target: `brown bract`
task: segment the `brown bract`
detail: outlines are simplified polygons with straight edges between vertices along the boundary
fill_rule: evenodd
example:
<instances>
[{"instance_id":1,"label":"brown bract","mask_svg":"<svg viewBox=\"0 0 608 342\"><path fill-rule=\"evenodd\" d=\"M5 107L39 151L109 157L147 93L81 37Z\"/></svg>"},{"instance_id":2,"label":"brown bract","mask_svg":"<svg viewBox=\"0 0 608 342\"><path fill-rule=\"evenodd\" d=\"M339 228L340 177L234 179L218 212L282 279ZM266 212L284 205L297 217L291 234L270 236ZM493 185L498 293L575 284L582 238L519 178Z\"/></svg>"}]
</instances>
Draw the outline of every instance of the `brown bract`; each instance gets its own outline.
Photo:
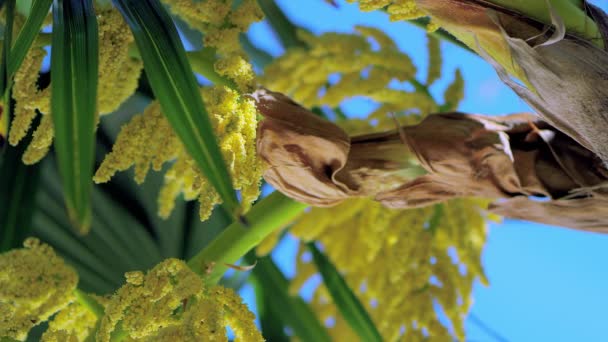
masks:
<instances>
[{"instance_id":1,"label":"brown bract","mask_svg":"<svg viewBox=\"0 0 608 342\"><path fill-rule=\"evenodd\" d=\"M258 130L258 154L269 164L264 178L281 192L297 200L316 206L331 206L347 198L361 196L372 197L391 208L413 208L440 202L457 197L480 197L496 199L489 209L504 216L592 231L608 232L608 186L608 172L596 155L565 134L530 114L519 114L502 117L491 117L458 113L435 114L427 117L418 125L401 127L394 131L350 137L336 125L315 115L281 94L262 89L253 94L263 118ZM427 174L411 172L416 169L416 164L425 169ZM531 200L531 196L543 198Z\"/></svg>"},{"instance_id":2,"label":"brown bract","mask_svg":"<svg viewBox=\"0 0 608 342\"><path fill-rule=\"evenodd\" d=\"M590 4L585 5L589 14L598 26L604 42L604 51L588 41L568 33L559 15L552 14L552 28L483 0L418 0L416 4L433 16L434 20L477 52L495 68L502 81L514 90L518 96L530 104L543 119L581 144L594 152L608 165L608 136L605 132L608 125L608 77L608 17L602 10ZM524 84L513 82L511 76L518 78Z\"/></svg>"}]
</instances>

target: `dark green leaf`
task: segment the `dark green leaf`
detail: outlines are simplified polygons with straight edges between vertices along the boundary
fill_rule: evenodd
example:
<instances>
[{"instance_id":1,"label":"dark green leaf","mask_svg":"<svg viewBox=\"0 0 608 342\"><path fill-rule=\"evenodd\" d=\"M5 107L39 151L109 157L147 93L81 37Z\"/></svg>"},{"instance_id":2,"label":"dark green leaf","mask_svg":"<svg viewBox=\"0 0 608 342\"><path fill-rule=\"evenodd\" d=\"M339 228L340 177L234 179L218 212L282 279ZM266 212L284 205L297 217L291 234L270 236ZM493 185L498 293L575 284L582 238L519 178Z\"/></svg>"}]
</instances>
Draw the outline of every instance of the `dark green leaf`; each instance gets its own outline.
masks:
<instances>
[{"instance_id":1,"label":"dark green leaf","mask_svg":"<svg viewBox=\"0 0 608 342\"><path fill-rule=\"evenodd\" d=\"M295 47L301 47L304 45L302 41L300 41L296 34L297 28L282 11L280 7L276 4L275 0L258 0L258 4L263 11L267 20L279 38L283 46L287 49Z\"/></svg>"},{"instance_id":2,"label":"dark green leaf","mask_svg":"<svg viewBox=\"0 0 608 342\"><path fill-rule=\"evenodd\" d=\"M26 166L21 162L21 158L24 147L14 148L9 146L0 161L0 204L0 247L0 252L21 246L22 242L29 232L32 218L35 208L35 198L38 186L39 170L39 165Z\"/></svg>"},{"instance_id":3,"label":"dark green leaf","mask_svg":"<svg viewBox=\"0 0 608 342\"><path fill-rule=\"evenodd\" d=\"M29 14L18 35L12 48L8 65L9 75L13 76L15 72L19 69L27 53L40 31L45 17L47 16L53 0L33 0Z\"/></svg>"},{"instance_id":4,"label":"dark green leaf","mask_svg":"<svg viewBox=\"0 0 608 342\"><path fill-rule=\"evenodd\" d=\"M96 102L98 71L98 39L97 24L92 2L85 0L55 0L53 4L53 32L51 62L51 81L52 85L51 108L55 133L55 148L57 155L59 168L63 184L66 203L71 222L80 232L85 232L90 228L91 214L90 200L92 184L91 180L94 157L94 133L96 118Z\"/></svg>"},{"instance_id":5,"label":"dark green leaf","mask_svg":"<svg viewBox=\"0 0 608 342\"><path fill-rule=\"evenodd\" d=\"M309 341L322 342L331 340L324 326L319 321L310 307L300 296L291 296L288 291L289 282L274 263L270 257L265 257L257 260L256 265L252 272L256 282L263 291L264 301L264 307L268 313L272 313L274 317L278 317L283 324L290 327L297 336L303 341ZM249 256L248 261L249 263L256 261L254 257ZM268 339L270 342L275 340Z\"/></svg>"},{"instance_id":6,"label":"dark green leaf","mask_svg":"<svg viewBox=\"0 0 608 342\"><path fill-rule=\"evenodd\" d=\"M364 306L363 306L335 267L323 253L312 242L307 244L308 247L313 256L313 260L323 279L324 283L332 297L333 301L346 321L359 336L362 341L383 341L381 336L367 312Z\"/></svg>"},{"instance_id":7,"label":"dark green leaf","mask_svg":"<svg viewBox=\"0 0 608 342\"><path fill-rule=\"evenodd\" d=\"M163 112L188 151L200 169L221 196L228 211L236 214L238 203L227 168L224 162L214 134L210 120L203 104L198 86L175 27L170 17L158 0L114 0L115 5L121 12L133 32L144 65L145 71L154 93L160 104Z\"/></svg>"},{"instance_id":8,"label":"dark green leaf","mask_svg":"<svg viewBox=\"0 0 608 342\"><path fill-rule=\"evenodd\" d=\"M5 13L5 28L3 46L1 57L0 76L0 96L2 96L2 106L0 109L0 149L4 149L8 134L8 130L10 113L10 89L8 92L7 90L9 82L9 75L10 75L8 67L11 43L12 41L12 34L15 5L15 0L9 0L6 4Z\"/></svg>"}]
</instances>

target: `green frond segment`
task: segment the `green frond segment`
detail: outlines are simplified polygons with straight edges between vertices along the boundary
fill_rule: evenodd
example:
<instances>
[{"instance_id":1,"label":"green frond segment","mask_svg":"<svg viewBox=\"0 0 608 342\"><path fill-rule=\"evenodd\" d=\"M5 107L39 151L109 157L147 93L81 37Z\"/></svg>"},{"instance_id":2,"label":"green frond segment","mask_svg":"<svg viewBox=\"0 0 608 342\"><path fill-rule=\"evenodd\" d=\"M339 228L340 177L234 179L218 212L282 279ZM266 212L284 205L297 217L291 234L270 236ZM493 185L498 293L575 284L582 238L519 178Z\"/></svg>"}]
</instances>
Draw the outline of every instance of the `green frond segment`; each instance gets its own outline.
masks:
<instances>
[{"instance_id":1,"label":"green frond segment","mask_svg":"<svg viewBox=\"0 0 608 342\"><path fill-rule=\"evenodd\" d=\"M323 279L323 281L329 292L334 302L345 320L363 341L382 341L382 338L374 323L364 307L355 295L339 272L329 260L316 246L313 242L308 242L307 246L312 255L313 260Z\"/></svg>"},{"instance_id":2,"label":"green frond segment","mask_svg":"<svg viewBox=\"0 0 608 342\"><path fill-rule=\"evenodd\" d=\"M209 117L201 98L200 91L175 27L169 15L158 0L113 0L114 4L120 10L131 29L143 61L145 70L153 91L161 106L162 111L197 165L221 197L226 209L236 215L239 209L238 201L232 185L230 176L217 143Z\"/></svg>"},{"instance_id":3,"label":"green frond segment","mask_svg":"<svg viewBox=\"0 0 608 342\"><path fill-rule=\"evenodd\" d=\"M15 8L15 0L10 0L6 3L5 14L5 28L4 32L5 38L3 42L3 47L1 55L0 78L0 95L2 95L2 106L0 109L0 149L2 149L7 139L9 122L10 97L7 95L11 93L6 91L8 87L9 80L8 63L12 38L13 19Z\"/></svg>"},{"instance_id":4,"label":"green frond segment","mask_svg":"<svg viewBox=\"0 0 608 342\"><path fill-rule=\"evenodd\" d=\"M302 41L298 38L296 33L298 29L289 19L275 2L275 0L258 0L258 3L270 25L278 36L282 44L286 48L303 47L304 45Z\"/></svg>"},{"instance_id":5,"label":"green frond segment","mask_svg":"<svg viewBox=\"0 0 608 342\"><path fill-rule=\"evenodd\" d=\"M264 321L264 316L272 316L274 320L279 320L283 325L291 328L295 336L299 337L300 341L306 341L327 342L331 340L327 331L308 304L301 297L292 295L289 291L289 282L274 263L269 256L258 259L255 267L252 272L256 293L256 298L258 305L258 313L261 323L264 336L267 340L272 341L281 339L271 336L267 336ZM277 321L272 321L267 325L271 328L277 326ZM255 261L255 258L248 258L248 262Z\"/></svg>"},{"instance_id":6,"label":"green frond segment","mask_svg":"<svg viewBox=\"0 0 608 342\"><path fill-rule=\"evenodd\" d=\"M563 21L568 32L590 40L595 44L602 46L602 41L597 24L587 15L582 1L564 0L491 0L493 4L507 8L539 21L548 25L552 24L551 13L553 10Z\"/></svg>"},{"instance_id":7,"label":"green frond segment","mask_svg":"<svg viewBox=\"0 0 608 342\"><path fill-rule=\"evenodd\" d=\"M72 223L81 233L87 232L91 222L91 195L95 137L94 133L97 117L96 105L97 99L98 61L98 39L97 24L92 2L77 0L55 0L53 4L53 38L51 62L51 80L53 87L51 98L51 110L55 135L55 147L69 216Z\"/></svg>"},{"instance_id":8,"label":"green frond segment","mask_svg":"<svg viewBox=\"0 0 608 342\"><path fill-rule=\"evenodd\" d=\"M29 14L24 23L16 39L12 48L8 65L9 74L12 75L19 69L26 55L39 33L42 27L45 18L48 14L53 0L33 0Z\"/></svg>"},{"instance_id":9,"label":"green frond segment","mask_svg":"<svg viewBox=\"0 0 608 342\"><path fill-rule=\"evenodd\" d=\"M0 242L0 253L19 246L28 233L33 218L33 214L36 210L36 204L35 200L39 183L40 167L36 165L29 166L22 163L21 160L24 148L18 148L8 147L0 159L0 204Z\"/></svg>"},{"instance_id":10,"label":"green frond segment","mask_svg":"<svg viewBox=\"0 0 608 342\"><path fill-rule=\"evenodd\" d=\"M204 278L207 284L216 284L228 268L227 264L234 264L249 251L256 246L271 233L286 226L302 213L307 205L295 201L277 192L275 192L257 203L243 218L248 224L246 228L239 222L234 222L229 226L215 239L200 252L188 261L188 265L198 274Z\"/></svg>"}]
</instances>

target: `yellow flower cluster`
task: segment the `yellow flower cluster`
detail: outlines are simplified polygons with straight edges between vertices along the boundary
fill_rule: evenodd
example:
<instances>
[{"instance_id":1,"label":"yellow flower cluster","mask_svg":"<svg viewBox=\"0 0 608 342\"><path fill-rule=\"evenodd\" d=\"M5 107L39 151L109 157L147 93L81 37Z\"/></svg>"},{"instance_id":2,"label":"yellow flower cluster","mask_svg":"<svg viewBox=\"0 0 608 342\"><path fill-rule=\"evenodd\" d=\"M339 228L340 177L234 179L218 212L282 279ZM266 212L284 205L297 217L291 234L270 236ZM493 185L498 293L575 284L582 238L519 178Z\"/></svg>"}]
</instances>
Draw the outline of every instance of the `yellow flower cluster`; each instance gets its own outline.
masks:
<instances>
[{"instance_id":1,"label":"yellow flower cluster","mask_svg":"<svg viewBox=\"0 0 608 342\"><path fill-rule=\"evenodd\" d=\"M138 272L126 273L127 283L114 294L106 306L105 314L100 323L97 336L97 341L109 341L113 333L119 333L135 341L198 341L227 340L225 326L230 326L235 333L236 341L264 341L254 323L254 316L241 301L240 297L231 290L220 287L205 288L202 279L188 268L184 262L176 259L167 259L145 274Z\"/></svg>"},{"instance_id":2,"label":"yellow flower cluster","mask_svg":"<svg viewBox=\"0 0 608 342\"><path fill-rule=\"evenodd\" d=\"M73 291L76 287L78 279L76 272L65 264L55 253L50 246L42 243L36 239L30 238L24 242L24 249L11 250L0 255L0 337L8 337L19 340L25 340L30 329L36 325L47 320L52 315L66 306L73 300Z\"/></svg>"},{"instance_id":3,"label":"yellow flower cluster","mask_svg":"<svg viewBox=\"0 0 608 342\"><path fill-rule=\"evenodd\" d=\"M13 250L0 255L0 339L25 340L30 329L54 316L41 339L44 342L72 342L87 341L94 337L96 341L109 341L118 334L133 341L197 341L218 340L227 341L226 326L231 326L237 341L264 341L254 322L255 317L234 291L219 286L205 287L203 280L181 260L168 259L157 265L145 275L141 272L130 272L125 275L127 283L110 297L91 297L104 307L104 315L100 319L87 307L75 300L74 293L78 279L76 272L65 264L50 247L31 237L24 242L25 249Z\"/></svg>"},{"instance_id":4,"label":"yellow flower cluster","mask_svg":"<svg viewBox=\"0 0 608 342\"><path fill-rule=\"evenodd\" d=\"M101 114L114 112L135 90L142 66L142 62L129 56L129 47L133 40L131 33L119 12L114 7L105 7L97 11L99 39L99 64L98 109ZM42 61L46 54L45 49L38 47L32 47L14 78L13 97L16 103L14 115L9 133L9 141L11 145L15 146L25 137L36 115L36 111L42 114L42 118L23 157L23 162L27 164L33 164L39 161L47 154L52 143L54 134L50 106L50 86L44 89L39 89L37 83Z\"/></svg>"},{"instance_id":5,"label":"yellow flower cluster","mask_svg":"<svg viewBox=\"0 0 608 342\"><path fill-rule=\"evenodd\" d=\"M98 93L98 110L100 114L107 114L116 111L121 104L135 92L143 64L141 60L130 56L129 51L134 39L127 24L123 19L121 14L114 7L108 6L97 11L98 30L99 38L99 70Z\"/></svg>"},{"instance_id":6,"label":"yellow flower cluster","mask_svg":"<svg viewBox=\"0 0 608 342\"><path fill-rule=\"evenodd\" d=\"M439 110L446 111L455 110L464 96L464 84L460 71L456 70L454 81L449 85L444 94L444 104L440 106L428 91L428 87L441 77L442 62L439 41L429 35L428 46L429 67L426 83L422 84L415 79L416 69L407 55L399 51L395 43L383 32L375 28L358 26L359 35L327 33L317 37L305 32L299 32L300 38L308 45L308 49L299 48L291 49L268 66L261 81L267 88L284 93L308 107L322 106L337 107L347 99L359 96L370 99L378 103L379 107L370 114L367 120L352 120L338 122L351 134L368 133L371 121L377 130L395 129L395 122L387 115L391 113L398 115L400 124L414 124L423 116ZM416 91L400 90L390 86L391 81L409 82ZM341 78L332 84L331 78L337 75ZM409 115L417 112L420 116Z\"/></svg>"},{"instance_id":7,"label":"yellow flower cluster","mask_svg":"<svg viewBox=\"0 0 608 342\"><path fill-rule=\"evenodd\" d=\"M365 306L385 340L422 341L424 333L438 340L450 340L450 333L462 339L464 335L463 319L471 304L470 298L473 282L477 279L486 282L480 262L480 254L486 238L485 216L482 211L485 204L482 200L466 199L454 200L435 207L409 210L396 210L388 209L369 199L352 199L332 208L314 208L300 219L291 229L291 233L305 241L317 240L325 247L325 251L334 264L343 272L348 283ZM312 304L322 320L333 318L337 323L330 331L336 338L351 335L350 327L342 321L325 287L321 285L315 292ZM313 264L303 257L304 247L299 253L296 277L292 283L292 292L297 293L302 285L318 272ZM434 305L435 301L440 305L451 323L453 332L441 323Z\"/></svg>"},{"instance_id":8,"label":"yellow flower cluster","mask_svg":"<svg viewBox=\"0 0 608 342\"><path fill-rule=\"evenodd\" d=\"M77 302L73 302L54 316L53 320L50 321L48 328L41 337L41 342L72 342L85 341L94 334L99 319L89 309ZM108 299L103 297L91 296L99 303L104 306L108 304Z\"/></svg>"},{"instance_id":9,"label":"yellow flower cluster","mask_svg":"<svg viewBox=\"0 0 608 342\"><path fill-rule=\"evenodd\" d=\"M404 82L414 80L416 69L408 56L400 52L389 36L377 29L366 27L356 27L360 35L329 33L319 36L315 36L299 31L300 38L306 42L310 49L292 49L267 67L262 83L270 89L288 94L297 101L308 107L323 105L335 107L345 100L357 96L362 96L373 100L381 104L380 108L376 111L377 115L417 108L426 114L438 109L431 97L421 92L400 90L389 88L389 83L394 80ZM340 79L331 85L329 76L339 75ZM380 48L375 48L376 43Z\"/></svg>"},{"instance_id":10,"label":"yellow flower cluster","mask_svg":"<svg viewBox=\"0 0 608 342\"><path fill-rule=\"evenodd\" d=\"M214 205L220 202L220 197L199 170L194 161L188 154L168 122L162 114L158 103L154 102L141 114L136 116L128 123L122 127L111 153L107 155L94 177L94 181L99 183L108 181L117 171L123 171L135 165L135 181L142 183L150 167L158 171L165 162L175 161L166 174L164 185L159 196L159 214L163 217L168 217L174 206L175 198L182 192L187 200L199 198L201 220L207 219L210 215ZM211 87L201 89L202 96L214 128L222 154L231 174L234 188L241 191L242 201L246 211L259 194L259 183L261 178L262 168L257 156L255 147L257 111L252 100L242 97L234 90L223 87Z\"/></svg>"},{"instance_id":11,"label":"yellow flower cluster","mask_svg":"<svg viewBox=\"0 0 608 342\"><path fill-rule=\"evenodd\" d=\"M172 13L181 18L192 28L204 33L203 46L215 48L220 57L214 68L221 75L233 79L237 84L242 92L250 92L254 85L255 75L241 48L239 41L239 35L247 30L250 25L254 22L262 20L264 14L259 7L256 0L241 0L235 9L232 0L209 0L203 1L181 0L161 0L168 6Z\"/></svg>"},{"instance_id":12,"label":"yellow flower cluster","mask_svg":"<svg viewBox=\"0 0 608 342\"><path fill-rule=\"evenodd\" d=\"M346 0L349 2L359 2L359 6L362 11L371 11L386 8L391 17L391 20L409 20L427 16L427 14L417 7L416 0Z\"/></svg>"}]
</instances>

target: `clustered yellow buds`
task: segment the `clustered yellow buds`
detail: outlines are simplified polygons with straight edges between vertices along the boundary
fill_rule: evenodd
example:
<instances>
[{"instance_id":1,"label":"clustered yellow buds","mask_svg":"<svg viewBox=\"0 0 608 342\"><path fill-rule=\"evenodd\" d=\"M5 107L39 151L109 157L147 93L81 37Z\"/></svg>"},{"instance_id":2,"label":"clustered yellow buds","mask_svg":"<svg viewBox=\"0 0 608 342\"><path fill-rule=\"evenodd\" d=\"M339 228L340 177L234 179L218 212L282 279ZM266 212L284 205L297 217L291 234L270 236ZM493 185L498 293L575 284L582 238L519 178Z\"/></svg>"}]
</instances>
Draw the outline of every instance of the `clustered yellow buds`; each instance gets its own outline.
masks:
<instances>
[{"instance_id":1,"label":"clustered yellow buds","mask_svg":"<svg viewBox=\"0 0 608 342\"><path fill-rule=\"evenodd\" d=\"M174 162L164 176L164 184L159 196L159 216L167 218L173 210L176 198L182 193L186 200L198 199L200 203L200 216L202 221L209 217L215 204L221 203L220 197L203 175L187 152L163 115L157 102L153 102L141 115L137 115L127 124L122 127L112 150L95 174L94 181L98 183L107 182L117 172L135 166L135 180L140 184L151 167L158 172L166 162ZM248 210L252 203L259 195L259 186L262 170L255 151L257 112L253 101L240 95L236 90L221 86L215 86L201 89L204 103L209 114L225 161L231 174L234 188L240 190L244 211ZM233 10L231 1L212 0L200 2L179 0L165 2L173 13L179 16L191 26L205 33L205 46L215 48L219 57L214 66L217 73L235 82L243 93L254 88L255 73L240 48L238 37L253 22L261 19L263 15L255 0L244 0Z\"/></svg>"},{"instance_id":2,"label":"clustered yellow buds","mask_svg":"<svg viewBox=\"0 0 608 342\"><path fill-rule=\"evenodd\" d=\"M237 341L264 341L254 323L254 316L232 290L217 286L206 289L201 278L187 267L184 262L176 259L167 259L156 266L146 274L139 272L126 273L127 283L117 291L108 302L105 314L101 321L97 335L97 341L109 341L113 333L122 334L136 340L159 341L199 341L226 340L226 325L230 326L234 332Z\"/></svg>"},{"instance_id":3,"label":"clustered yellow buds","mask_svg":"<svg viewBox=\"0 0 608 342\"><path fill-rule=\"evenodd\" d=\"M12 250L0 255L0 337L8 337L19 340L24 340L29 330L36 325L47 320L52 315L66 306L73 300L73 292L77 285L78 277L75 271L70 267L64 264L63 260L57 256L50 246L42 243L36 239L30 238L25 241L23 249Z\"/></svg>"},{"instance_id":4,"label":"clustered yellow buds","mask_svg":"<svg viewBox=\"0 0 608 342\"><path fill-rule=\"evenodd\" d=\"M233 9L233 0L209 0L196 2L189 0L163 0L173 13L181 18L191 27L204 33L203 46L215 48L220 57L214 68L221 75L234 80L242 92L250 92L254 85L255 75L241 48L239 41L239 35L246 31L253 22L260 21L263 17L263 13L259 7L256 0L242 0L237 7Z\"/></svg>"},{"instance_id":5,"label":"clustered yellow buds","mask_svg":"<svg viewBox=\"0 0 608 342\"><path fill-rule=\"evenodd\" d=\"M408 210L397 210L389 209L370 199L352 199L332 208L314 208L300 219L291 229L291 233L305 241L317 240L323 245L328 256L344 275L348 283L370 314L385 340L424 341L422 330L437 340L451 340L450 331L440 321L434 308L435 302L441 306L453 328L452 333L460 339L464 336L464 318L470 307L473 282L477 279L486 282L480 261L480 255L486 239L486 215L482 212L488 203L473 199L459 199L442 204L440 208L432 207ZM312 302L313 307L323 321L331 317L337 321L330 331L337 339L353 335L348 324L342 320L325 287L322 285L316 289ZM303 256L306 250L302 246L297 259L297 272L290 291L297 293L303 284L318 272L313 264Z\"/></svg>"},{"instance_id":6,"label":"clustered yellow buds","mask_svg":"<svg viewBox=\"0 0 608 342\"><path fill-rule=\"evenodd\" d=\"M448 87L444 95L444 104L440 106L428 92L419 88L429 86L441 76L441 53L439 43L435 38L429 37L428 49L430 66L425 86L415 80L416 69L408 56L400 51L390 37L379 29L357 26L358 35L331 33L315 36L305 32L299 32L300 38L308 45L307 49L301 48L291 49L268 65L261 81L267 88L287 94L307 107L324 106L337 107L346 100L358 96L370 99L378 103L379 107L369 115L370 119L377 121L375 125L379 129L394 128L394 121L386 121L388 113L407 114L415 112L423 116L441 109L447 111L456 109L463 96L464 85L459 71L456 71L455 80ZM417 89L413 91L396 89L390 85L392 81L409 82ZM401 123L412 123L412 116L399 117ZM336 75L340 76L338 81L331 81ZM339 124L351 125L348 120ZM355 130L348 133L360 133Z\"/></svg>"},{"instance_id":7,"label":"clustered yellow buds","mask_svg":"<svg viewBox=\"0 0 608 342\"><path fill-rule=\"evenodd\" d=\"M99 64L98 109L100 113L104 114L113 112L135 91L141 70L143 65L141 61L128 55L133 38L120 13L114 7L108 6L97 10L99 41ZM16 103L14 115L9 133L9 141L11 145L15 146L25 137L36 115L36 110L43 115L40 123L33 134L33 138L22 158L24 163L33 164L41 160L48 152L53 141L54 134L50 109L50 100L51 86L39 90L37 83L42 61L46 54L45 50L40 47L32 47L27 54L20 69L16 72L13 89L13 97Z\"/></svg>"},{"instance_id":8,"label":"clustered yellow buds","mask_svg":"<svg viewBox=\"0 0 608 342\"><path fill-rule=\"evenodd\" d=\"M427 16L427 14L417 7L416 0L346 0L349 2L359 2L359 6L362 11L370 11L387 8L387 12L391 15L391 20L409 20Z\"/></svg>"},{"instance_id":9,"label":"clustered yellow buds","mask_svg":"<svg viewBox=\"0 0 608 342\"><path fill-rule=\"evenodd\" d=\"M97 10L97 14L99 41L99 58L98 105L98 110L100 114L106 114L114 112L123 102L135 92L143 64L141 60L130 56L130 49L134 39L126 23L119 12L114 8L110 6Z\"/></svg>"},{"instance_id":10,"label":"clustered yellow buds","mask_svg":"<svg viewBox=\"0 0 608 342\"><path fill-rule=\"evenodd\" d=\"M199 198L201 220L207 219L210 215L214 205L220 203L220 197L202 174L163 115L157 102L153 102L142 114L136 116L128 123L122 127L111 152L106 157L94 176L94 181L99 183L108 181L117 171L123 171L135 165L135 180L139 183L143 182L150 167L159 171L165 162L175 161L165 175L164 185L159 196L159 216L168 217L174 207L174 201L181 192L187 200ZM234 90L224 87L210 87L201 89L202 96L213 125L221 151L232 178L234 188L241 191L244 210L248 210L251 204L259 195L259 184L262 172L261 162L257 158L255 146L257 118L257 111L253 101L240 95Z\"/></svg>"},{"instance_id":11,"label":"clustered yellow buds","mask_svg":"<svg viewBox=\"0 0 608 342\"><path fill-rule=\"evenodd\" d=\"M74 342L85 341L94 334L98 321L98 317L93 314L89 309L77 302L73 302L65 308L57 313L49 323L48 329L44 333L41 338L42 342ZM95 296L95 300L102 305L107 305L108 299Z\"/></svg>"}]
</instances>

